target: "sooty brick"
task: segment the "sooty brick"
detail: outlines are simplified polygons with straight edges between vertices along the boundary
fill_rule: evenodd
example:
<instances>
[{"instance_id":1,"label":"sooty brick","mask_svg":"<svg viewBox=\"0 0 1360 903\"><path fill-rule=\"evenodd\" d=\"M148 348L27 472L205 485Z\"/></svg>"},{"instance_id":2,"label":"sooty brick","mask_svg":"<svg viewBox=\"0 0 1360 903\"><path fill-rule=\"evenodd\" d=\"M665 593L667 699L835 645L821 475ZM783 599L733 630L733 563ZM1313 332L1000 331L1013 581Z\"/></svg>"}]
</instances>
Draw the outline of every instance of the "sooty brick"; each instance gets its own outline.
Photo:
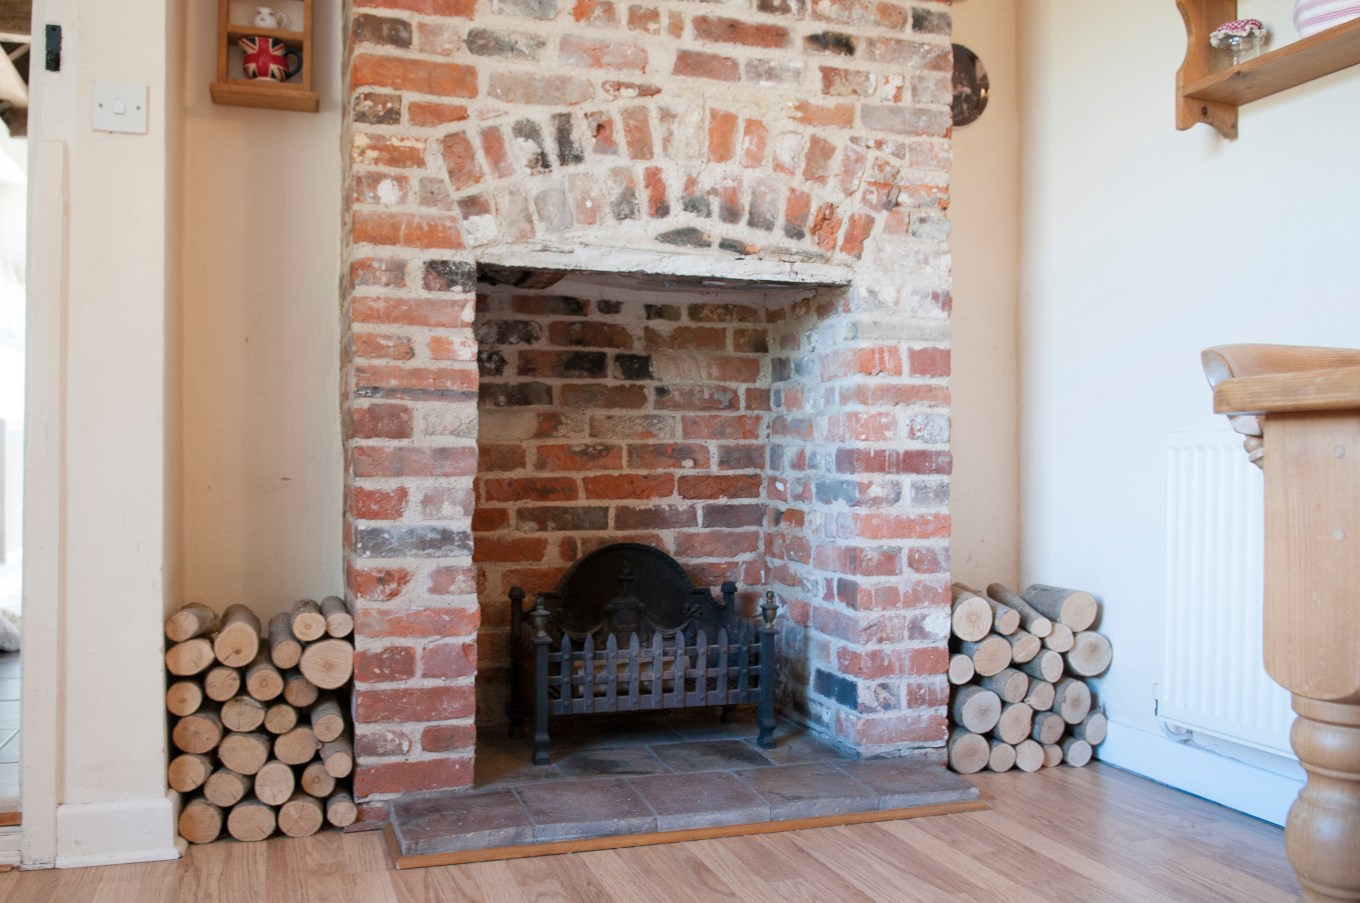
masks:
<instances>
[{"instance_id":1,"label":"sooty brick","mask_svg":"<svg viewBox=\"0 0 1360 903\"><path fill-rule=\"evenodd\" d=\"M650 380L655 379L652 368L652 359L651 355L617 354L614 359L613 372L614 378L624 380Z\"/></svg>"},{"instance_id":2,"label":"sooty brick","mask_svg":"<svg viewBox=\"0 0 1360 903\"><path fill-rule=\"evenodd\" d=\"M805 48L813 52L819 52L850 56L855 55L856 45L853 37L842 33L832 32L822 32L806 36L804 40Z\"/></svg>"},{"instance_id":3,"label":"sooty brick","mask_svg":"<svg viewBox=\"0 0 1360 903\"><path fill-rule=\"evenodd\" d=\"M817 694L834 700L842 706L853 709L858 706L858 691L855 683L844 677L822 669L816 669L814 676L814 690Z\"/></svg>"}]
</instances>

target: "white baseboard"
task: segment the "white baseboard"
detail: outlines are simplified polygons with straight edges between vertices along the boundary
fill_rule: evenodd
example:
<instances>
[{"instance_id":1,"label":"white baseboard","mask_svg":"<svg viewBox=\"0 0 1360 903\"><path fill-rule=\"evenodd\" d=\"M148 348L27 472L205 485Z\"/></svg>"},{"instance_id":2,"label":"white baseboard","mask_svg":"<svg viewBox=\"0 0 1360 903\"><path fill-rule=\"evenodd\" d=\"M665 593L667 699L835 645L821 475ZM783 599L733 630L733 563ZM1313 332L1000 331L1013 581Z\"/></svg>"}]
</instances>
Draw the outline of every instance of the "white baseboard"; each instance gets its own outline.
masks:
<instances>
[{"instance_id":1,"label":"white baseboard","mask_svg":"<svg viewBox=\"0 0 1360 903\"><path fill-rule=\"evenodd\" d=\"M22 830L20 826L0 827L0 866L20 866L21 856Z\"/></svg>"},{"instance_id":2,"label":"white baseboard","mask_svg":"<svg viewBox=\"0 0 1360 903\"><path fill-rule=\"evenodd\" d=\"M1272 823L1283 826L1288 811L1303 784L1301 780L1243 762L1194 745L1179 743L1161 735L1111 721L1107 738L1096 750L1097 757L1106 763Z\"/></svg>"},{"instance_id":3,"label":"white baseboard","mask_svg":"<svg viewBox=\"0 0 1360 903\"><path fill-rule=\"evenodd\" d=\"M61 804L57 811L57 852L55 865L58 869L176 859L181 855L176 845L175 813L172 800L166 797L101 803Z\"/></svg>"}]
</instances>

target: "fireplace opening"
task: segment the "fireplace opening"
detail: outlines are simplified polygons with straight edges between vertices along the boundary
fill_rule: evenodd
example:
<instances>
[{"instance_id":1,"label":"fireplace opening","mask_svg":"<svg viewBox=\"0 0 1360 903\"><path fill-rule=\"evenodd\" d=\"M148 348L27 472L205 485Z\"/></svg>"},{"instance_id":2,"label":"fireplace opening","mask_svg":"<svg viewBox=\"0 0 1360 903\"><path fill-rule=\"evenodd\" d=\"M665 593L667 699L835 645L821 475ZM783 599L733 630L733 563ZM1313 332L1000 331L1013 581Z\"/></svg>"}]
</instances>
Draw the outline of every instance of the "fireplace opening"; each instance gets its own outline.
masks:
<instances>
[{"instance_id":1,"label":"fireplace opening","mask_svg":"<svg viewBox=\"0 0 1360 903\"><path fill-rule=\"evenodd\" d=\"M935 380L911 375L910 350L900 346L901 324L861 314L845 287L764 283L711 277L592 275L495 265L480 270L474 329L479 373L478 458L472 531L481 619L478 637L477 720L484 730L506 730L510 682L510 588L548 593L578 559L614 542L639 543L673 555L698 587L736 582L738 614L751 618L767 590L777 595L780 716L806 723L833 742L859 752L901 751L933 727L918 717L921 702L944 696L930 671L944 630L931 586L903 578L915 570L942 571L947 476L930 446L947 439L946 395Z\"/></svg>"},{"instance_id":2,"label":"fireplace opening","mask_svg":"<svg viewBox=\"0 0 1360 903\"><path fill-rule=\"evenodd\" d=\"M788 502L784 464L789 414L802 412L805 394L794 387L789 318L812 317L817 306L834 307L836 291L807 286L751 284L671 276L583 278L558 272L499 267L481 270L474 329L480 378L478 406L478 469L472 527L482 615L478 643L478 723L501 730L509 700L510 589L516 585L530 594L552 591L575 561L605 546L623 541L655 548L677 559L696 587L717 587L730 580L742 588L735 601L740 616L751 618L777 569L791 592L786 554L798 557L803 546L787 534L804 519ZM787 706L795 698L786 688L780 701Z\"/></svg>"}]
</instances>

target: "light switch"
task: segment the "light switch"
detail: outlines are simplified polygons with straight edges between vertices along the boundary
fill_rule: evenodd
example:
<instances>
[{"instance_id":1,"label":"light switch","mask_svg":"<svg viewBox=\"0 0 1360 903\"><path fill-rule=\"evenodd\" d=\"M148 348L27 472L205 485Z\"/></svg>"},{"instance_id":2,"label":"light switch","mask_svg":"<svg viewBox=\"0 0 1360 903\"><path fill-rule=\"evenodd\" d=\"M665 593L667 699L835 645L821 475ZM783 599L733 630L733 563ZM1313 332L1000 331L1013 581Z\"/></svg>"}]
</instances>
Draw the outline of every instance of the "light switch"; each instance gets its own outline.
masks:
<instances>
[{"instance_id":1,"label":"light switch","mask_svg":"<svg viewBox=\"0 0 1360 903\"><path fill-rule=\"evenodd\" d=\"M101 131L145 134L148 130L148 90L147 85L95 82L93 86L93 129Z\"/></svg>"}]
</instances>

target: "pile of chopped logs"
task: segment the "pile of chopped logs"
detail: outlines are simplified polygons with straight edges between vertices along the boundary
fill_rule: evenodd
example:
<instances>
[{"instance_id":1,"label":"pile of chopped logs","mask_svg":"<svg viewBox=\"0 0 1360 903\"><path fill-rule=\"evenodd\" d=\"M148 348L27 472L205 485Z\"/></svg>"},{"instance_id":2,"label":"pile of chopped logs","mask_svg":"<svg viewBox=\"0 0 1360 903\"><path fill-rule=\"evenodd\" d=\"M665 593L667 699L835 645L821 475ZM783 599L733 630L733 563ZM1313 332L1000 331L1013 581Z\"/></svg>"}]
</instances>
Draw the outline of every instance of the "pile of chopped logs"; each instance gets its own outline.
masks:
<instances>
[{"instance_id":1,"label":"pile of chopped logs","mask_svg":"<svg viewBox=\"0 0 1360 903\"><path fill-rule=\"evenodd\" d=\"M217 840L223 828L238 841L264 840L277 829L289 836L309 836L326 822L341 828L354 823L357 808L344 781L354 768L346 691L353 671L353 618L343 599L328 596L319 603L304 599L271 619L263 638L259 619L246 607L232 604L222 615L193 602L171 615L164 624L168 647L164 658L171 678L165 701L172 718L172 741L179 752L168 764L168 777L171 788L187 795L178 824L181 836L193 844Z\"/></svg>"},{"instance_id":2,"label":"pile of chopped logs","mask_svg":"<svg viewBox=\"0 0 1360 903\"><path fill-rule=\"evenodd\" d=\"M1105 672L1112 659L1110 640L1090 629L1098 617L1098 603L1090 593L1037 584L1018 594L995 582L983 594L957 582L953 587L951 654L948 673L952 685L948 755L951 769L967 775L986 768L1000 773L1015 767L1027 772L1065 763L1074 766L1085 765L1107 732L1105 715L1094 708L1087 679Z\"/></svg>"}]
</instances>

